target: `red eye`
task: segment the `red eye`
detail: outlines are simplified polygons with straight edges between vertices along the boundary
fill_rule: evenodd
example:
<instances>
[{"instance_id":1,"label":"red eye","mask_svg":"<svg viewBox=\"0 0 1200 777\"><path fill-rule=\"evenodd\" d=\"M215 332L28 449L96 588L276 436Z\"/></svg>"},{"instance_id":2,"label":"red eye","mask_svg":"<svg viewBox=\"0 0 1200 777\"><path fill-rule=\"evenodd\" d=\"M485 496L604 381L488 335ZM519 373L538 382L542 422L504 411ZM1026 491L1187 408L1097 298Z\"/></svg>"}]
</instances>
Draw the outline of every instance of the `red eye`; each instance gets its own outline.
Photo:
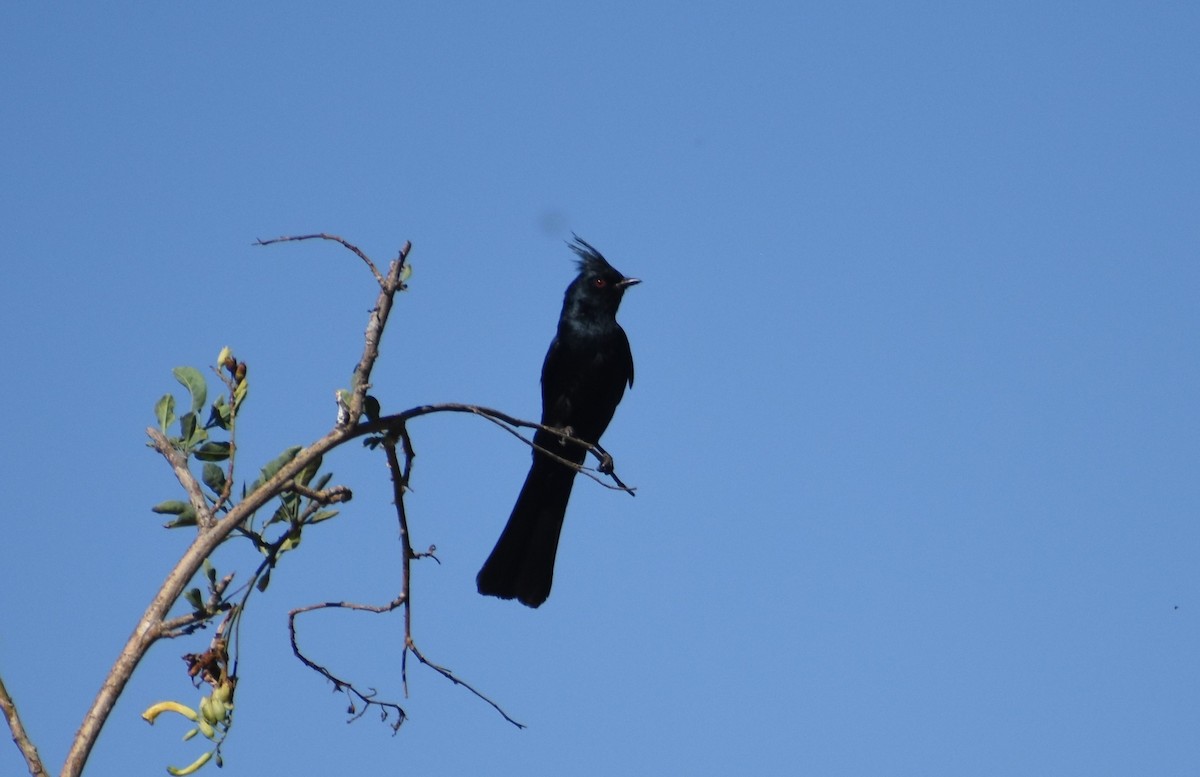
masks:
<instances>
[{"instance_id":1,"label":"red eye","mask_svg":"<svg viewBox=\"0 0 1200 777\"><path fill-rule=\"evenodd\" d=\"M605 278L596 278L592 281L595 288L604 288L607 284Z\"/></svg>"}]
</instances>

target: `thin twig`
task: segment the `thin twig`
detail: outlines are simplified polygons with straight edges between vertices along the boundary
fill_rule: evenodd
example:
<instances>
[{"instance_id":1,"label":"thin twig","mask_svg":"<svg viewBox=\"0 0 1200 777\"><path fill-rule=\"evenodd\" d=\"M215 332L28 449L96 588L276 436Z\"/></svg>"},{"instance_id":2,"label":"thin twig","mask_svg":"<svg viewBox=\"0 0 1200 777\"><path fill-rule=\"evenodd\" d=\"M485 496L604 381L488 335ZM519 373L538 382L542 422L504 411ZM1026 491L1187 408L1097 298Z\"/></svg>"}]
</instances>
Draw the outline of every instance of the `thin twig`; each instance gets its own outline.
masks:
<instances>
[{"instance_id":1,"label":"thin twig","mask_svg":"<svg viewBox=\"0 0 1200 777\"><path fill-rule=\"evenodd\" d=\"M344 693L349 697L357 697L363 706L359 711L351 698L350 721L355 720L363 715L370 706L379 706L383 711L383 717L386 721L387 710L394 710L398 717L397 722L392 724L393 732L397 731L407 716L403 708L396 703L376 700L374 690L368 693L359 690L353 684L334 675L326 668L309 659L300 648L297 641L295 621L297 616L303 613L326 608L337 608L380 613L390 612L405 603L405 597L401 596L382 606L360 604L347 602L328 602L309 605L291 610L288 621L291 645L294 655L307 666L322 675L334 685L336 690Z\"/></svg>"},{"instance_id":2,"label":"thin twig","mask_svg":"<svg viewBox=\"0 0 1200 777\"><path fill-rule=\"evenodd\" d=\"M24 758L31 777L46 777L47 774L36 747L29 736L24 727L15 704L8 691L1 677L0 679L0 707L11 731L13 740Z\"/></svg>"},{"instance_id":3,"label":"thin twig","mask_svg":"<svg viewBox=\"0 0 1200 777\"><path fill-rule=\"evenodd\" d=\"M337 242L357 255L368 267L376 279L381 285L384 283L383 278L376 266L361 249L338 236L326 233L316 233L307 235L293 236L283 236L267 240L257 239L253 245L265 246L277 243L319 239Z\"/></svg>"},{"instance_id":4,"label":"thin twig","mask_svg":"<svg viewBox=\"0 0 1200 777\"><path fill-rule=\"evenodd\" d=\"M561 429L518 418L485 406L460 403L439 403L419 406L399 413L386 416L360 425L353 430L352 436L356 437L389 431L414 418L444 412L467 413L485 418L521 440L532 448L565 466L585 475L606 488L625 492L635 497L637 488L626 486L614 472L612 457L598 445L563 433ZM575 462L537 444L516 431L518 427L544 431L553 434L565 442L584 448L605 464L605 469L589 468ZM604 475L612 479L615 485L604 482L596 473Z\"/></svg>"},{"instance_id":5,"label":"thin twig","mask_svg":"<svg viewBox=\"0 0 1200 777\"><path fill-rule=\"evenodd\" d=\"M396 437L388 436L382 442L392 483L393 501L397 514L401 547L401 564L402 570L401 597L404 601L404 627L406 648L411 639L412 628L411 605L411 563L415 556L411 544L404 499L414 453L406 429L401 424L396 430L396 434L403 442L405 454L405 465L401 468L396 452ZM407 676L407 648L401 658L401 677L405 698L409 695Z\"/></svg>"},{"instance_id":6,"label":"thin twig","mask_svg":"<svg viewBox=\"0 0 1200 777\"><path fill-rule=\"evenodd\" d=\"M203 612L195 611L164 621L160 628L163 638L171 639L190 634L206 626L216 615L229 609L230 605L223 601L224 594L234 577L234 573L229 573L222 580L217 582L213 587Z\"/></svg>"},{"instance_id":7,"label":"thin twig","mask_svg":"<svg viewBox=\"0 0 1200 777\"><path fill-rule=\"evenodd\" d=\"M392 262L386 279L381 278L378 273L372 268L381 287L375 306L369 318L364 337L364 346L363 353L353 372L351 384L352 392L346 426L352 426L363 414L367 393L370 387L370 378L373 367L378 358L380 343L394 300L395 294L407 288L401 279L412 243L407 241L400 251L397 259Z\"/></svg>"},{"instance_id":8,"label":"thin twig","mask_svg":"<svg viewBox=\"0 0 1200 777\"><path fill-rule=\"evenodd\" d=\"M460 685L478 698L490 705L508 722L520 729L527 727L511 717L494 701L463 680L454 675L452 671L445 667L436 664L428 660L421 652L413 642L409 641L407 647L421 663L431 668L456 685Z\"/></svg>"},{"instance_id":9,"label":"thin twig","mask_svg":"<svg viewBox=\"0 0 1200 777\"><path fill-rule=\"evenodd\" d=\"M344 486L336 486L332 488L319 491L311 489L298 483L292 482L285 490L294 492L320 505L325 505L349 501L353 497L350 489Z\"/></svg>"},{"instance_id":10,"label":"thin twig","mask_svg":"<svg viewBox=\"0 0 1200 777\"><path fill-rule=\"evenodd\" d=\"M428 660L416 645L412 629L411 576L411 561L419 557L412 547L404 500L411 474L412 464L416 454L409 434L405 425L401 423L382 442L393 484L393 497L397 513L402 547L402 596L404 607L405 648L401 661L402 683L406 698L408 694L407 669L407 658L409 651L423 664L433 669L456 685L460 685L491 706L508 722L519 728L526 728L506 713L497 703L466 682L457 677L451 670ZM396 452L396 437L400 441L404 454L404 465L400 464Z\"/></svg>"}]
</instances>

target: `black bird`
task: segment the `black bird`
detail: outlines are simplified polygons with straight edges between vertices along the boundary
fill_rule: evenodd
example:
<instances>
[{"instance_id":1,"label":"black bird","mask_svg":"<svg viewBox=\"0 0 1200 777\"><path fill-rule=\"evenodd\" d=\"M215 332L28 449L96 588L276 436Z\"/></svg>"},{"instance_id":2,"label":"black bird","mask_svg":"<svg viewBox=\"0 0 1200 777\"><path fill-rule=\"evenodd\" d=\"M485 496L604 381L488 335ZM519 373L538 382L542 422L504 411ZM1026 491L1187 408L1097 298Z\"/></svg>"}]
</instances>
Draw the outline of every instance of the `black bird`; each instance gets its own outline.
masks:
<instances>
[{"instance_id":1,"label":"black bird","mask_svg":"<svg viewBox=\"0 0 1200 777\"><path fill-rule=\"evenodd\" d=\"M570 247L578 256L579 274L567 288L556 334L551 343L542 368L542 423L595 445L610 422L626 388L633 385L634 368L627 336L615 319L624 291L641 280L623 276L592 246L576 236ZM532 465L505 528L476 578L479 593L519 601L528 606L538 608L549 596L560 534L576 471L534 449ZM559 435L538 430L533 443L579 465L583 462L587 452L578 445L566 443Z\"/></svg>"}]
</instances>

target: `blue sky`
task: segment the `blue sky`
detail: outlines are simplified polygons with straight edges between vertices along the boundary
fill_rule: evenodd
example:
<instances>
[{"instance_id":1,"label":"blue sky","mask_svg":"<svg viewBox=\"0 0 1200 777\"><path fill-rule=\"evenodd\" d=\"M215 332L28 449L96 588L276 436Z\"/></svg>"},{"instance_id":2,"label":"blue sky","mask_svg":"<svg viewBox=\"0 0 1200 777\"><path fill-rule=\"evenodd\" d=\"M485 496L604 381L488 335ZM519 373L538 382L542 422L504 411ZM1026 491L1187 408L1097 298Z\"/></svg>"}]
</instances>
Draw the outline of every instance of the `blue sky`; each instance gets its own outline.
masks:
<instances>
[{"instance_id":1,"label":"blue sky","mask_svg":"<svg viewBox=\"0 0 1200 777\"><path fill-rule=\"evenodd\" d=\"M211 364L224 344L250 363L252 389L238 440L246 463L323 435L359 349L373 282L353 257L329 244L252 248L253 239L326 230L347 237L384 263L409 239L414 276L392 319L374 381L385 411L436 401L477 402L530 418L538 414L537 376L573 266L563 240L575 230L643 284L628 292L620 317L632 343L638 375L604 441L636 500L579 481L570 507L552 598L537 612L474 594L474 575L501 529L529 462L525 449L480 420L434 416L412 426L418 456L409 506L417 546L437 544L442 564L416 568L415 634L424 651L490 695L530 728L518 732L460 689L410 666L409 721L396 737L370 719L344 726L343 701L289 655L284 620L288 608L334 598L382 604L397 591L399 564L383 461L349 449L326 463L357 495L339 520L315 528L254 605L243 634L237 720L225 752L227 774L406 772L425 774L1195 774L1200 758L1200 589L1199 462L1200 10L1188 3L542 3L538 4L11 4L0 12L0 219L6 280L0 330L10 384L4 452L8 518L0 547L0 671L53 770L136 618L186 542L147 508L178 493L168 467L143 445L155 400L175 387L171 367ZM93 755L90 775L152 774L201 750L137 716L153 700L191 697L178 656L204 648L201 640L160 644L137 673ZM302 624L309 651L345 676L398 697L401 619L329 615ZM250 549L232 544L217 559L223 569L249 561ZM0 748L0 773L22 771L15 747Z\"/></svg>"}]
</instances>

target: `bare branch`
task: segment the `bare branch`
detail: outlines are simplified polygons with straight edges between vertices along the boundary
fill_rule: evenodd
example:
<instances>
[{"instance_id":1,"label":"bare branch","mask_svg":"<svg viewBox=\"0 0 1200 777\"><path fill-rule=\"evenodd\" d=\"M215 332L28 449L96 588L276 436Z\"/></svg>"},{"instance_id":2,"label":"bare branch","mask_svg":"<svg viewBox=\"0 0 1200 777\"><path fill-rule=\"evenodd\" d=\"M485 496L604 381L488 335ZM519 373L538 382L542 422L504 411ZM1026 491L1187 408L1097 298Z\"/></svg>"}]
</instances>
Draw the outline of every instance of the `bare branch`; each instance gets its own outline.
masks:
<instances>
[{"instance_id":1,"label":"bare branch","mask_svg":"<svg viewBox=\"0 0 1200 777\"><path fill-rule=\"evenodd\" d=\"M365 694L346 681L333 675L328 669L315 663L300 651L295 638L294 618L299 613L321 608L336 607L381 613L404 607L405 648L401 658L401 675L405 696L408 696L407 660L409 651L423 664L431 668L456 685L460 685L495 709L506 721L520 728L525 727L509 715L493 700L443 666L433 663L418 648L413 637L411 597L411 562L422 557L436 558L433 546L426 552L416 553L412 547L404 499L411 473L415 452L408 432L403 423L395 423L382 441L393 486L393 502L396 508L401 542L402 576L401 593L390 603L382 607L341 602L335 602L313 605L292 611L289 621L292 637L293 651L301 661L334 683L336 689L356 698L365 706L358 711L352 699L350 710L354 720L361 716L370 705L377 705L387 709L393 709L401 716L393 728L398 729L404 718L404 712L398 705L376 701L373 694ZM404 461L401 465L397 450L398 441L404 453Z\"/></svg>"},{"instance_id":2,"label":"bare branch","mask_svg":"<svg viewBox=\"0 0 1200 777\"><path fill-rule=\"evenodd\" d=\"M390 612L405 603L405 597L401 596L382 606L360 604L345 602L328 602L310 605L290 610L288 621L291 645L294 655L307 666L322 675L334 685L336 690L346 694L351 700L351 705L348 710L351 722L362 716L371 705L380 707L386 721L388 709L397 713L397 720L392 726L393 732L397 732L407 716L402 707L395 703L376 700L374 690L365 693L356 688L353 684L334 675L327 669L308 658L300 649L297 640L295 622L297 616L303 613L326 608L337 608L380 613ZM363 706L360 710L354 700L356 697Z\"/></svg>"},{"instance_id":3,"label":"bare branch","mask_svg":"<svg viewBox=\"0 0 1200 777\"><path fill-rule=\"evenodd\" d=\"M315 233L306 235L294 236L283 236L267 240L257 239L254 245L265 246L278 243L319 239L337 242L357 255L368 267L378 282L383 285L384 279L375 265L361 249L338 236L325 233Z\"/></svg>"},{"instance_id":4,"label":"bare branch","mask_svg":"<svg viewBox=\"0 0 1200 777\"><path fill-rule=\"evenodd\" d=\"M287 486L285 490L294 492L319 504L324 505L350 501L352 497L352 493L350 489L344 486L336 486L332 488L318 491L309 488L294 482Z\"/></svg>"},{"instance_id":5,"label":"bare branch","mask_svg":"<svg viewBox=\"0 0 1200 777\"><path fill-rule=\"evenodd\" d=\"M234 577L234 573L229 573L213 587L204 612L198 612L194 611L163 622L160 628L163 638L171 639L190 634L203 627L219 613L227 611L232 605L223 601L224 594Z\"/></svg>"},{"instance_id":6,"label":"bare branch","mask_svg":"<svg viewBox=\"0 0 1200 777\"><path fill-rule=\"evenodd\" d=\"M47 777L46 772L37 749L25 730L14 702L6 688L2 678L0 678L0 708L12 733L12 738L24 758L31 777Z\"/></svg>"},{"instance_id":7,"label":"bare branch","mask_svg":"<svg viewBox=\"0 0 1200 777\"><path fill-rule=\"evenodd\" d=\"M416 454L406 427L403 423L395 428L394 432L383 440L387 463L393 485L393 499L397 514L402 551L402 588L406 601L404 616L405 648L401 656L401 678L405 696L408 696L407 660L409 649L414 645L412 633L411 582L411 561L417 557L412 548L404 497L408 487L412 464ZM403 468L399 463L396 451L396 437L402 442L405 459Z\"/></svg>"},{"instance_id":8,"label":"bare branch","mask_svg":"<svg viewBox=\"0 0 1200 777\"><path fill-rule=\"evenodd\" d=\"M482 417L501 427L536 450L559 463L585 475L606 488L623 491L635 497L637 488L625 485L615 473L612 456L598 445L563 433L561 429L517 418L497 410L477 405L458 403L440 403L419 406L363 424L354 429L353 437L387 432L411 419L427 415L444 412L468 413ZM567 443L581 447L594 455L601 463L599 468L588 468L539 445L518 433L515 428L528 428L552 433ZM596 473L605 475L613 480L615 485L604 482Z\"/></svg>"},{"instance_id":9,"label":"bare branch","mask_svg":"<svg viewBox=\"0 0 1200 777\"><path fill-rule=\"evenodd\" d=\"M373 694L365 694L302 654L295 640L294 617L299 613L321 608L336 607L382 613L403 607L404 615L405 649L401 657L401 677L405 695L408 696L407 658L410 651L422 664L431 668L456 685L460 685L493 708L508 722L519 728L526 728L509 715L493 700L468 683L459 678L450 670L427 659L414 642L412 628L411 585L411 561L423 557L434 557L432 547L428 552L416 553L412 547L404 500L415 454L409 434L403 423L398 423L382 441L393 486L393 500L397 514L401 544L402 574L401 593L390 603L382 607L341 602L334 602L312 605L292 611L289 621L292 635L293 651L301 661L334 683L336 689L359 699L365 706L357 711L352 699L351 708L353 719L361 716L371 704L396 710L401 717L393 727L397 730L404 718L404 711L395 704L376 701ZM405 461L401 464L397 450L397 441L401 444Z\"/></svg>"},{"instance_id":10,"label":"bare branch","mask_svg":"<svg viewBox=\"0 0 1200 777\"><path fill-rule=\"evenodd\" d=\"M428 660L410 639L407 647L421 663L431 668L456 685L460 685L478 698L490 705L508 722L520 729L527 727L509 716L496 702L453 674L448 668L435 664Z\"/></svg>"},{"instance_id":11,"label":"bare branch","mask_svg":"<svg viewBox=\"0 0 1200 777\"><path fill-rule=\"evenodd\" d=\"M375 275L381 287L375 306L369 318L364 337L364 348L362 356L352 375L352 396L348 406L349 411L346 426L353 425L362 416L373 366L378 357L380 341L394 302L395 293L406 289L402 277L408 254L411 250L411 242L406 242L400 251L397 259L392 262L386 279L381 278L376 270Z\"/></svg>"},{"instance_id":12,"label":"bare branch","mask_svg":"<svg viewBox=\"0 0 1200 777\"><path fill-rule=\"evenodd\" d=\"M413 551L404 503L404 495L407 490L415 452L406 426L402 423L395 427L394 433L399 439L403 447L405 459L402 469L397 458L394 437L386 437L383 443L393 481L393 493L399 522L402 547L402 580L405 617L405 649L401 664L402 681L407 697L407 656L410 651L423 664L433 669L456 685L460 685L491 706L508 722L519 728L526 728L506 713L497 703L455 675L447 668L429 661L418 648L413 637L411 613L411 561L422 556Z\"/></svg>"}]
</instances>

